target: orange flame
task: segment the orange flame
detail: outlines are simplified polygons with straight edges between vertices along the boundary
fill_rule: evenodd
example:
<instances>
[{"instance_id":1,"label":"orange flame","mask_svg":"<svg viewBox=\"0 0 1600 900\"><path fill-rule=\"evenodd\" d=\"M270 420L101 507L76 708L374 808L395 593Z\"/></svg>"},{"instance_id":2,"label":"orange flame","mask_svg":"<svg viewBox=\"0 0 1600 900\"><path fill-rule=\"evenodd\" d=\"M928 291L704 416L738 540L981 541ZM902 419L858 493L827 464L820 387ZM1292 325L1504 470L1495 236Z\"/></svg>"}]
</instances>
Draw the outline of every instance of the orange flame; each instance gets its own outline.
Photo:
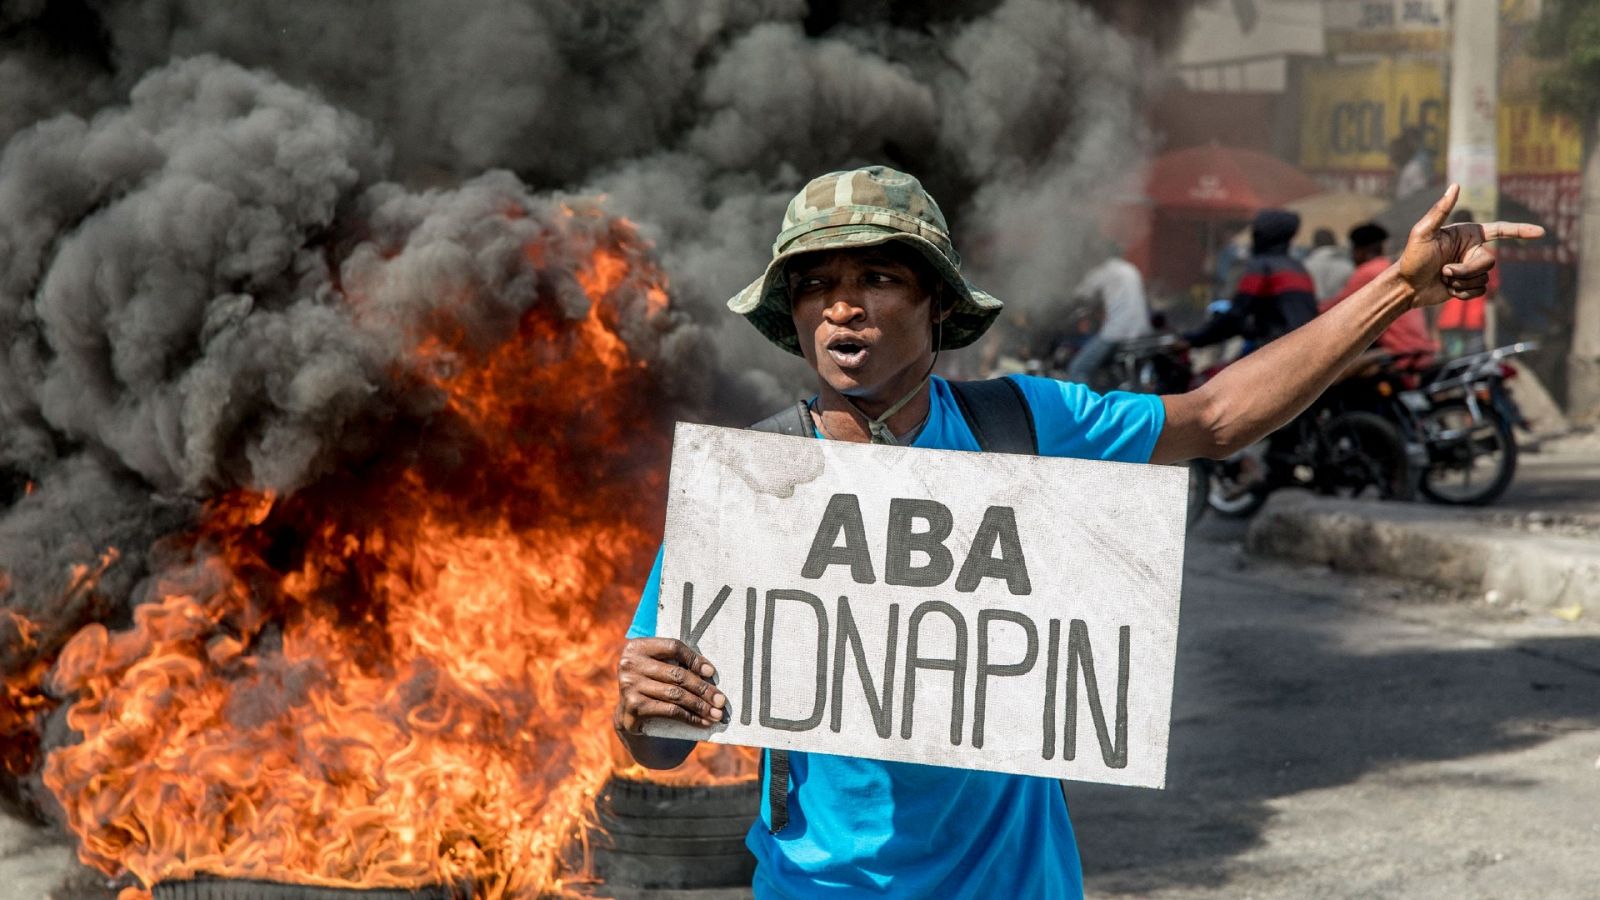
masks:
<instances>
[{"instance_id":1,"label":"orange flame","mask_svg":"<svg viewBox=\"0 0 1600 900\"><path fill-rule=\"evenodd\" d=\"M42 627L17 612L8 609L1 610L12 623L17 633L17 639L21 647L25 650L33 650L37 645L37 636ZM9 582L9 577L0 572L0 592L4 591Z\"/></svg>"},{"instance_id":2,"label":"orange flame","mask_svg":"<svg viewBox=\"0 0 1600 900\"><path fill-rule=\"evenodd\" d=\"M0 663L4 663L3 675L0 679L0 752L0 766L13 776L23 776L33 771L37 760L42 718L57 706L57 701L43 690L43 682L49 670L50 660L37 652L44 626L12 609L4 609L0 622L10 622L10 633L0 627ZM115 548L109 548L92 564L78 564L71 567L60 607L67 609L80 607L97 587L101 576L121 555ZM7 594L13 585L10 574L0 569L0 596Z\"/></svg>"},{"instance_id":3,"label":"orange flame","mask_svg":"<svg viewBox=\"0 0 1600 900\"><path fill-rule=\"evenodd\" d=\"M5 751L0 757L4 770L15 776L31 771L37 752L37 716L51 707L51 701L39 688L48 665L45 660L37 659L18 665L12 659L29 659L37 645L41 626L16 611L6 609L0 622L10 622L11 633L0 627L0 660L7 662L4 678L0 680L0 748ZM0 569L0 596L10 588L10 575Z\"/></svg>"},{"instance_id":4,"label":"orange flame","mask_svg":"<svg viewBox=\"0 0 1600 900\"><path fill-rule=\"evenodd\" d=\"M652 374L619 334L621 309L650 319L666 309L666 284L625 222L613 225L574 274L590 305L575 321L543 303L524 316L516 334L489 352L472 351L442 322L417 340L417 377L443 398L444 411L417 442L369 467L285 497L240 490L214 500L193 536L186 566L162 572L153 600L135 608L133 627L116 635L95 624L73 636L53 670L54 687L75 697L67 717L84 741L49 754L43 774L80 839L80 858L110 874L131 873L142 885L204 873L335 886L470 885L479 897L531 896L559 886L562 844L589 823L594 795L611 772L617 751L609 729L617 648L654 548L668 447L664 413L650 404ZM707 778L750 772L749 755L712 755ZM532 243L524 254L534 267L545 258L545 247Z\"/></svg>"}]
</instances>

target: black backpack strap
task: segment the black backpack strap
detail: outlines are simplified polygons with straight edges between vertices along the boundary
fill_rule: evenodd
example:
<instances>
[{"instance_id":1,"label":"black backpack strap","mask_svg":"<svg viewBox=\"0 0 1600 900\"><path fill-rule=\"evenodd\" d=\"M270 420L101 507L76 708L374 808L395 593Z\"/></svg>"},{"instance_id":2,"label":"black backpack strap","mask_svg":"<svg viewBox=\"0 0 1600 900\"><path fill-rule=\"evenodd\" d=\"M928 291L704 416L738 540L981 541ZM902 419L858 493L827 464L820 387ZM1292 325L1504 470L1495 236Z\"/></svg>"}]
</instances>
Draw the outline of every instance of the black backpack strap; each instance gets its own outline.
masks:
<instances>
[{"instance_id":1,"label":"black backpack strap","mask_svg":"<svg viewBox=\"0 0 1600 900\"><path fill-rule=\"evenodd\" d=\"M1010 377L978 381L948 382L956 402L983 451L1038 455L1038 441L1034 418L1020 387Z\"/></svg>"},{"instance_id":2,"label":"black backpack strap","mask_svg":"<svg viewBox=\"0 0 1600 900\"><path fill-rule=\"evenodd\" d=\"M770 833L777 834L786 826L788 818L787 797L789 782L789 762L787 752L782 750L768 750L769 773L766 786L771 818ZM807 403L800 401L750 426L750 430L804 437L814 437L815 433Z\"/></svg>"},{"instance_id":3,"label":"black backpack strap","mask_svg":"<svg viewBox=\"0 0 1600 900\"><path fill-rule=\"evenodd\" d=\"M768 750L769 774L767 785L767 793L770 815L769 833L775 835L782 831L787 824L788 819L787 802L788 787L790 778L788 752L783 750Z\"/></svg>"},{"instance_id":4,"label":"black backpack strap","mask_svg":"<svg viewBox=\"0 0 1600 900\"><path fill-rule=\"evenodd\" d=\"M795 436L816 437L810 414L808 404L804 401L800 401L748 427L751 430Z\"/></svg>"}]
</instances>

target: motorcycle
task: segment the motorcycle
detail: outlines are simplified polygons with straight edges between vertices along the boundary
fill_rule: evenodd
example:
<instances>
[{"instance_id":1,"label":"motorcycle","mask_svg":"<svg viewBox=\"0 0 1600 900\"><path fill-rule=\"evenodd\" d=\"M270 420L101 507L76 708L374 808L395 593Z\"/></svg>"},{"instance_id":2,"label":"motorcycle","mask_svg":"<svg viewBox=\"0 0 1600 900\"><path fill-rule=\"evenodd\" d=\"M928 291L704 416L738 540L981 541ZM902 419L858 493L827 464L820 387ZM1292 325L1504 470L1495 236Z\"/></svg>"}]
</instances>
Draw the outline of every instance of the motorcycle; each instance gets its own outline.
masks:
<instances>
[{"instance_id":1,"label":"motorcycle","mask_svg":"<svg viewBox=\"0 0 1600 900\"><path fill-rule=\"evenodd\" d=\"M1106 361L1095 374L1089 386L1100 392L1113 390L1160 394L1181 393L1190 389L1195 378L1186 349L1178 349L1182 343L1176 335L1158 334L1117 342Z\"/></svg>"},{"instance_id":2,"label":"motorcycle","mask_svg":"<svg viewBox=\"0 0 1600 900\"><path fill-rule=\"evenodd\" d=\"M1243 518L1254 514L1274 489L1290 486L1306 487L1328 495L1361 496L1370 493L1382 499L1410 500L1416 494L1418 475L1430 464L1421 439L1414 439L1378 410L1368 385L1350 385L1333 388L1301 415L1274 435L1222 461L1191 460L1188 527L1192 529L1208 507L1225 516ZM1119 390L1159 394L1183 393L1198 383L1187 351L1179 338L1163 334L1118 342L1090 384L1098 391Z\"/></svg>"},{"instance_id":3,"label":"motorcycle","mask_svg":"<svg viewBox=\"0 0 1600 900\"><path fill-rule=\"evenodd\" d=\"M1395 391L1397 420L1426 448L1426 462L1417 487L1429 501L1453 505L1484 505L1498 498L1511 484L1517 467L1518 447L1514 427L1529 428L1505 383L1517 374L1505 359L1537 348L1534 342L1520 342L1446 362L1427 374L1419 387Z\"/></svg>"}]
</instances>

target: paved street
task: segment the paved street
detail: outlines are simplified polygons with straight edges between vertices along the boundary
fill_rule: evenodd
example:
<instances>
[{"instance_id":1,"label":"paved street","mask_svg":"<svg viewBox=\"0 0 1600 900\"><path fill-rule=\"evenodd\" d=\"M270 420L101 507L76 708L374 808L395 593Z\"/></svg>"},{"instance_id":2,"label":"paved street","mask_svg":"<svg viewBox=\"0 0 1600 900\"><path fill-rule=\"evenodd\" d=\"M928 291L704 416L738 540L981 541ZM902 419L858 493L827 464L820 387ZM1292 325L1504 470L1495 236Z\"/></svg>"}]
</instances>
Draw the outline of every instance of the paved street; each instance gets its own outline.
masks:
<instances>
[{"instance_id":1,"label":"paved street","mask_svg":"<svg viewBox=\"0 0 1600 900\"><path fill-rule=\"evenodd\" d=\"M1505 495L1488 509L1509 512L1539 510L1561 515L1595 516L1600 520L1600 432L1552 441L1538 453L1523 453L1516 477Z\"/></svg>"},{"instance_id":2,"label":"paved street","mask_svg":"<svg viewBox=\"0 0 1600 900\"><path fill-rule=\"evenodd\" d=\"M1210 523L1191 546L1182 620L1168 789L1160 792L1078 785L1070 793L1091 896L1137 895L1164 898L1594 898L1600 885L1600 624L1495 608L1483 602L1374 578L1352 578L1313 568L1245 559L1235 548L1233 523Z\"/></svg>"}]
</instances>

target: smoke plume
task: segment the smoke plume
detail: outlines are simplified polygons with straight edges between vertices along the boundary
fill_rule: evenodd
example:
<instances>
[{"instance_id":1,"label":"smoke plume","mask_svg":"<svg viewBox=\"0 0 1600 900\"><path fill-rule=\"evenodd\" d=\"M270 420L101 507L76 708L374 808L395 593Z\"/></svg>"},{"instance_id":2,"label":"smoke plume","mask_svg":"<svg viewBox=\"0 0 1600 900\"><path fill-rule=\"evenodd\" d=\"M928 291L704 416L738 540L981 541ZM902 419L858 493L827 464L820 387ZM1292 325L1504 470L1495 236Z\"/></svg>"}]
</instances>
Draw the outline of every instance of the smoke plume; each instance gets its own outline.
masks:
<instances>
[{"instance_id":1,"label":"smoke plume","mask_svg":"<svg viewBox=\"0 0 1600 900\"><path fill-rule=\"evenodd\" d=\"M785 202L813 174L881 161L918 173L950 214L973 280L1019 309L1060 298L1090 260L1086 246L1149 139L1136 111L1170 28L1144 35L1102 17L1117 4L1016 0L991 2L808 4L799 0L547 0L299 2L244 0L223 6L198 0L36 0L0 10L0 618L0 671L9 676L46 663L86 623L125 624L158 540L191 520L204 499L237 488L285 494L372 455L400 423L427 418L435 401L403 378L421 329L447 315L469 342L492 348L534 303L555 302L581 318L588 302L569 274L600 237L563 218L563 197L604 195L604 209L633 221L669 276L672 310L660 321L622 317L621 337L660 372L663 416L746 423L807 390L803 366L768 346L721 304L762 271ZM573 259L547 258L531 276L522 255L531 239L560 228ZM0 715L0 739L27 742L29 729ZM14 766L0 787L27 786L31 768Z\"/></svg>"}]
</instances>

